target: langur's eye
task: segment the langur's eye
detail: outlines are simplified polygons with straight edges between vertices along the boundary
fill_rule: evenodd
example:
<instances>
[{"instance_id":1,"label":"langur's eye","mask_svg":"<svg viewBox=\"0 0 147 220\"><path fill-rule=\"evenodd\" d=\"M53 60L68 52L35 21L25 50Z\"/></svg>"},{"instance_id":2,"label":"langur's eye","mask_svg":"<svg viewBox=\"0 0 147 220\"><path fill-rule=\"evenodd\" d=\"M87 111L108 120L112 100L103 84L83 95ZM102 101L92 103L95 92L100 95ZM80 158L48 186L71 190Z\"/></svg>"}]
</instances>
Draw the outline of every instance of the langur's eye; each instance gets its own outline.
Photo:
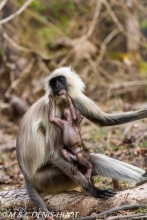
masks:
<instances>
[{"instance_id":1,"label":"langur's eye","mask_svg":"<svg viewBox=\"0 0 147 220\"><path fill-rule=\"evenodd\" d=\"M65 77L64 76L60 76L59 80L61 83L65 83Z\"/></svg>"},{"instance_id":2,"label":"langur's eye","mask_svg":"<svg viewBox=\"0 0 147 220\"><path fill-rule=\"evenodd\" d=\"M50 86L55 86L55 81L50 81Z\"/></svg>"}]
</instances>

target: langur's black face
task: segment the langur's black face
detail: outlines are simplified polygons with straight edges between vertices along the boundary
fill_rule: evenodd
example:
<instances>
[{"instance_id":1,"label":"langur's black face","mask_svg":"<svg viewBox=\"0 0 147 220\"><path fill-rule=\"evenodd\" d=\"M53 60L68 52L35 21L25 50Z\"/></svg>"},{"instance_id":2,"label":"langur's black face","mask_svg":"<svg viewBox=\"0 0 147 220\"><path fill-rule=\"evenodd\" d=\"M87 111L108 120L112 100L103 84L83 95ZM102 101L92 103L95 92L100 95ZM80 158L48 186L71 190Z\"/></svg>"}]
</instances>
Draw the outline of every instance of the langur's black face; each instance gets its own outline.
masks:
<instances>
[{"instance_id":1,"label":"langur's black face","mask_svg":"<svg viewBox=\"0 0 147 220\"><path fill-rule=\"evenodd\" d=\"M55 95L59 95L59 92L63 89L67 91L67 82L65 77L63 76L58 76L50 80L50 85L52 89L53 94Z\"/></svg>"}]
</instances>

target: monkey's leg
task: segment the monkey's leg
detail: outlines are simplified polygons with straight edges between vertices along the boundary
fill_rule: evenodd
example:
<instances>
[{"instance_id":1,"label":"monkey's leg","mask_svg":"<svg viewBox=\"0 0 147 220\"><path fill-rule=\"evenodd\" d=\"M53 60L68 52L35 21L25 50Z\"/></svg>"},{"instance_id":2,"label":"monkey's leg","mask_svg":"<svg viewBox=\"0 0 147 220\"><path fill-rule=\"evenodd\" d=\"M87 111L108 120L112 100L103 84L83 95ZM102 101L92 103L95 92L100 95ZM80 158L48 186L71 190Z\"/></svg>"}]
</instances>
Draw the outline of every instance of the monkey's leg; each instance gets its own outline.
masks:
<instances>
[{"instance_id":1,"label":"monkey's leg","mask_svg":"<svg viewBox=\"0 0 147 220\"><path fill-rule=\"evenodd\" d=\"M143 181L147 181L147 177L145 177L141 176L145 173L145 171L139 168L134 166L120 161L106 156L101 154L92 154L94 153L90 154L90 162L92 163L93 167L93 175L100 175L104 176L121 180L130 182L133 186L134 185L138 184Z\"/></svg>"},{"instance_id":2,"label":"monkey's leg","mask_svg":"<svg viewBox=\"0 0 147 220\"><path fill-rule=\"evenodd\" d=\"M30 184L32 183L26 180L25 183L26 181L26 187L29 195L32 200L36 206L37 207L41 209L42 211L47 212L48 212L48 210L45 203L44 202L40 195L38 190L35 188L33 184Z\"/></svg>"},{"instance_id":3,"label":"monkey's leg","mask_svg":"<svg viewBox=\"0 0 147 220\"><path fill-rule=\"evenodd\" d=\"M115 193L108 190L102 190L95 187L90 183L87 180L83 175L79 172L75 175L72 174L70 164L68 162L57 159L58 162L54 161L55 162L53 166L51 165L46 166L43 168L39 170L31 177L30 181L26 181L26 184L29 196L37 207L43 209L41 210L47 212L47 208L43 200L39 194L39 192L49 193L53 194L62 192L66 190L75 188L78 184L84 189L89 192L95 197L107 199L107 198L115 195ZM57 163L63 171L64 169L63 174L58 167L56 167ZM61 167L64 166L64 168Z\"/></svg>"},{"instance_id":4,"label":"monkey's leg","mask_svg":"<svg viewBox=\"0 0 147 220\"><path fill-rule=\"evenodd\" d=\"M80 164L87 168L87 170L85 176L90 182L92 171L92 164L83 156L82 152L78 152L80 153L77 153L77 157L79 161Z\"/></svg>"},{"instance_id":5,"label":"monkey's leg","mask_svg":"<svg viewBox=\"0 0 147 220\"><path fill-rule=\"evenodd\" d=\"M67 161L72 163L73 161L78 162L77 156L73 154L69 151L65 150L67 149L62 149L61 152L63 156Z\"/></svg>"},{"instance_id":6,"label":"monkey's leg","mask_svg":"<svg viewBox=\"0 0 147 220\"><path fill-rule=\"evenodd\" d=\"M43 192L49 193L53 194L60 193L67 190L72 189L79 185L85 190L92 194L94 197L99 198L108 199L106 198L111 197L115 195L117 193L107 190L102 190L95 187L95 186L88 182L88 180L83 176L81 172L78 171L76 175L74 175L71 173L71 169L70 166L72 165L65 161L66 162L61 164L60 163L60 168L64 165L64 167L66 170L67 176L64 172L63 174L59 168L58 168L54 166L52 168L48 167L45 168L39 171L37 171L33 178L33 183L31 184L35 185L36 188ZM36 198L33 195L32 199ZM37 203L33 200L34 203L36 204Z\"/></svg>"},{"instance_id":7,"label":"monkey's leg","mask_svg":"<svg viewBox=\"0 0 147 220\"><path fill-rule=\"evenodd\" d=\"M77 156L68 151L67 150L68 154L73 161L78 162Z\"/></svg>"},{"instance_id":8,"label":"monkey's leg","mask_svg":"<svg viewBox=\"0 0 147 220\"><path fill-rule=\"evenodd\" d=\"M62 155L64 158L66 160L71 163L73 163L73 161L71 157L69 155L66 149L62 149L61 151Z\"/></svg>"},{"instance_id":9,"label":"monkey's leg","mask_svg":"<svg viewBox=\"0 0 147 220\"><path fill-rule=\"evenodd\" d=\"M74 181L78 184L86 191L90 192L94 197L98 198L102 198L107 199L109 197L113 197L116 193L109 190L102 190L98 188L97 188L88 181L82 173L78 171L76 175L73 175L71 172L71 164L65 161L65 160L61 158L57 158L52 161L53 165L59 168L62 172L68 176Z\"/></svg>"},{"instance_id":10,"label":"monkey's leg","mask_svg":"<svg viewBox=\"0 0 147 220\"><path fill-rule=\"evenodd\" d=\"M77 184L71 179L63 173L58 169L50 165L40 169L41 170L36 171L36 172L29 181L27 179L26 182L26 187L29 195L35 205L43 211L46 212L48 212L48 210L45 203L40 195L40 192L43 192L49 194L55 194L60 193L67 190L73 189L73 188L77 187Z\"/></svg>"}]
</instances>

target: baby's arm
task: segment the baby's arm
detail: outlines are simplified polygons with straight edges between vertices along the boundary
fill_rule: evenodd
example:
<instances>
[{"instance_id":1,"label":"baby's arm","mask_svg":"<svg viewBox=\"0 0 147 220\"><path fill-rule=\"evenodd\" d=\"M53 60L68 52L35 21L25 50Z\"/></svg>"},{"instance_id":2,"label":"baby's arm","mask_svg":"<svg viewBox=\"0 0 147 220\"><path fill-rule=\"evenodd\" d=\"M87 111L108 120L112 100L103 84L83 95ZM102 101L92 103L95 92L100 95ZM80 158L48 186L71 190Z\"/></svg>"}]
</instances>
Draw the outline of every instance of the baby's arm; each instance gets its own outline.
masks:
<instances>
[{"instance_id":1,"label":"baby's arm","mask_svg":"<svg viewBox=\"0 0 147 220\"><path fill-rule=\"evenodd\" d=\"M61 95L63 95L63 93L66 97L69 104L69 106L73 120L77 120L78 117L77 116L76 110L74 106L71 98L66 91L67 90L62 90L58 93Z\"/></svg>"},{"instance_id":2,"label":"baby's arm","mask_svg":"<svg viewBox=\"0 0 147 220\"><path fill-rule=\"evenodd\" d=\"M55 104L54 100L53 95L51 92L49 95L49 121L54 124L58 126L59 127L63 128L63 125L64 121L62 119L55 117Z\"/></svg>"}]
</instances>

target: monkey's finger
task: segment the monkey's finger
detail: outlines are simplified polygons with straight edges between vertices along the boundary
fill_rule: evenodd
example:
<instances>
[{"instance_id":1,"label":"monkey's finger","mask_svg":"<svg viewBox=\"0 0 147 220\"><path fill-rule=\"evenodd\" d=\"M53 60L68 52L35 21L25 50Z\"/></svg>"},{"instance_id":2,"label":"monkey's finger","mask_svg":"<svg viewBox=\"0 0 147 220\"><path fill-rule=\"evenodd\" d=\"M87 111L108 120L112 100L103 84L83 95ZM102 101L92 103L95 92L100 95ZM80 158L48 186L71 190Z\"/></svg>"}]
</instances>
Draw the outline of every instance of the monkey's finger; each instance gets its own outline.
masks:
<instances>
[{"instance_id":1,"label":"monkey's finger","mask_svg":"<svg viewBox=\"0 0 147 220\"><path fill-rule=\"evenodd\" d=\"M114 197L116 195L114 194L110 194L106 193L107 196L110 197Z\"/></svg>"},{"instance_id":2,"label":"monkey's finger","mask_svg":"<svg viewBox=\"0 0 147 220\"><path fill-rule=\"evenodd\" d=\"M96 198L101 198L106 200L107 198L108 200L108 196L106 195L100 195Z\"/></svg>"},{"instance_id":3,"label":"monkey's finger","mask_svg":"<svg viewBox=\"0 0 147 220\"><path fill-rule=\"evenodd\" d=\"M76 166L73 164L72 163L71 167L73 175L76 175L78 170Z\"/></svg>"},{"instance_id":4,"label":"monkey's finger","mask_svg":"<svg viewBox=\"0 0 147 220\"><path fill-rule=\"evenodd\" d=\"M58 93L60 96L64 94L62 93L61 92L61 91Z\"/></svg>"},{"instance_id":5,"label":"monkey's finger","mask_svg":"<svg viewBox=\"0 0 147 220\"><path fill-rule=\"evenodd\" d=\"M113 195L103 194L101 196L100 194L97 198L109 199L107 198L112 197L115 195L111 196Z\"/></svg>"},{"instance_id":6,"label":"monkey's finger","mask_svg":"<svg viewBox=\"0 0 147 220\"><path fill-rule=\"evenodd\" d=\"M112 191L107 191L103 193L109 197L112 197L116 195L116 193Z\"/></svg>"},{"instance_id":7,"label":"monkey's finger","mask_svg":"<svg viewBox=\"0 0 147 220\"><path fill-rule=\"evenodd\" d=\"M117 193L114 191L108 190L104 191L107 193L116 195Z\"/></svg>"}]
</instances>

